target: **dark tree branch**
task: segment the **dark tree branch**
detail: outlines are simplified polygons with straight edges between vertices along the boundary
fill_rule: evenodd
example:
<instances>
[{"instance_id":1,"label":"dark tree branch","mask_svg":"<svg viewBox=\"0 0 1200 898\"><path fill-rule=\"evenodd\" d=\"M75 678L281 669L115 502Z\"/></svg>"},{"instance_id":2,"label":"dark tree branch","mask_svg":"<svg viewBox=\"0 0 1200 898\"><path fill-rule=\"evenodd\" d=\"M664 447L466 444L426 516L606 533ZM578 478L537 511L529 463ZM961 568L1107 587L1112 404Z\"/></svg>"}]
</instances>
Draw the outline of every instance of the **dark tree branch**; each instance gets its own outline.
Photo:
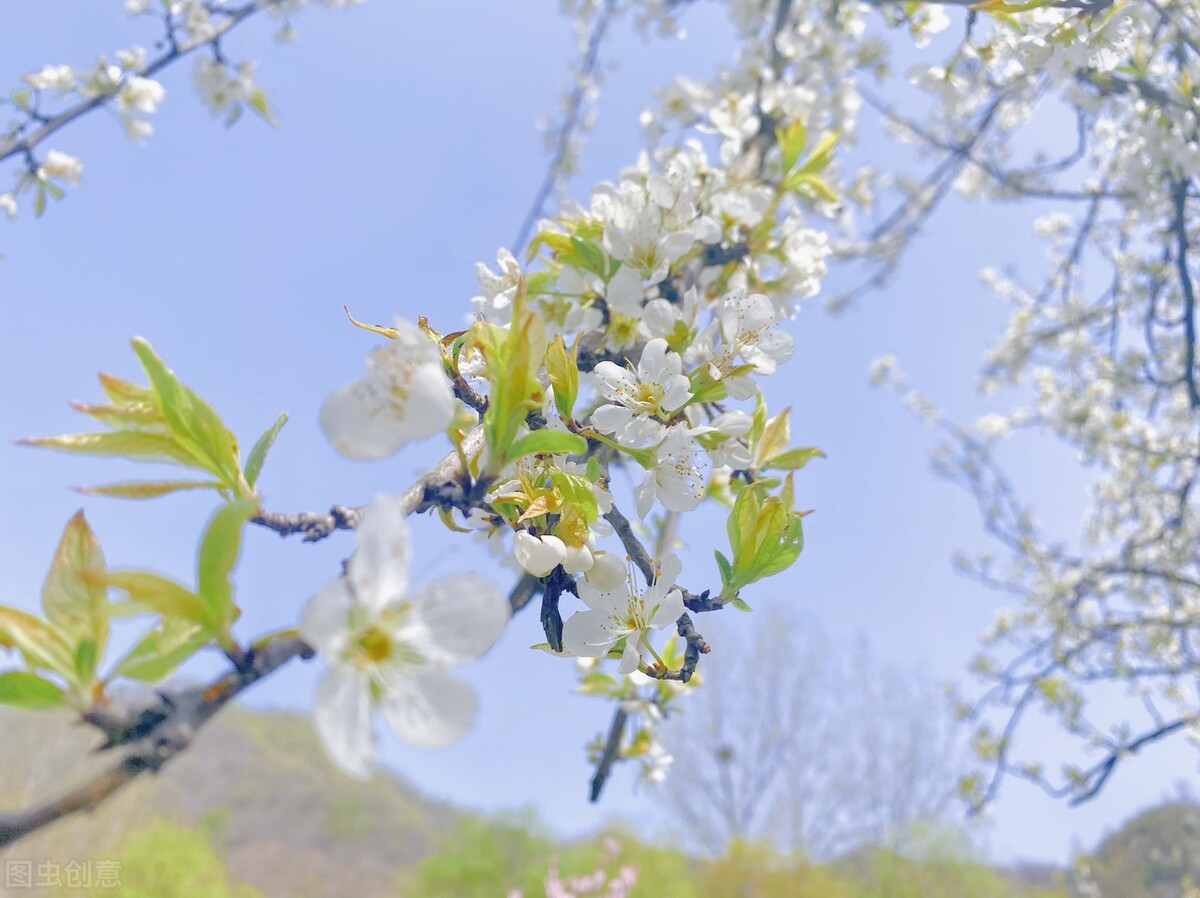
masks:
<instances>
[{"instance_id":1,"label":"dark tree branch","mask_svg":"<svg viewBox=\"0 0 1200 898\"><path fill-rule=\"evenodd\" d=\"M598 800L614 764L619 759L620 745L628 719L628 713L619 707L614 714L607 738L591 781L590 796L590 801L594 803Z\"/></svg>"}]
</instances>

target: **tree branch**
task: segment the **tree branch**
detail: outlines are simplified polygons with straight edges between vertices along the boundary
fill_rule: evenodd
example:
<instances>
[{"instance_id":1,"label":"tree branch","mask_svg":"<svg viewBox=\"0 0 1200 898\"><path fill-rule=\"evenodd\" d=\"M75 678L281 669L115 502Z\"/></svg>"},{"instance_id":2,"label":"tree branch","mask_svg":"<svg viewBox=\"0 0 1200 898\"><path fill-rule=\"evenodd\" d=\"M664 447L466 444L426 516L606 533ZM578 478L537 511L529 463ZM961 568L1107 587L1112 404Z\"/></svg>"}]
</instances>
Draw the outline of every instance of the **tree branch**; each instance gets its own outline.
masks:
<instances>
[{"instance_id":1,"label":"tree branch","mask_svg":"<svg viewBox=\"0 0 1200 898\"><path fill-rule=\"evenodd\" d=\"M172 38L167 41L169 49L138 71L131 70L128 75L151 77L181 58L205 46L217 46L222 38L254 14L277 4L279 0L253 0L244 6L232 10L218 9L226 18L214 27L212 35L202 39L198 37L178 45ZM39 127L23 137L0 149L0 163L20 155L32 160L34 150L43 141L61 129L90 112L110 102L117 95L115 91L85 99L43 122Z\"/></svg>"}]
</instances>

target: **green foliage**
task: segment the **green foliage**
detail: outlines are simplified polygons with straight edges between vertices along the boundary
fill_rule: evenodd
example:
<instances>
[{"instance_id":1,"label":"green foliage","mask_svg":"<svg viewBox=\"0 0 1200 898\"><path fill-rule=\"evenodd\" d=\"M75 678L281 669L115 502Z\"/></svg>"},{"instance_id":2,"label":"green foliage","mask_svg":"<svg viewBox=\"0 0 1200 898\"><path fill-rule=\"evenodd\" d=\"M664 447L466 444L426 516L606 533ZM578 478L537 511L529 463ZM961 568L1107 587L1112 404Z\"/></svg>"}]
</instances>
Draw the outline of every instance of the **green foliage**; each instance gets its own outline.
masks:
<instances>
[{"instance_id":1,"label":"green foliage","mask_svg":"<svg viewBox=\"0 0 1200 898\"><path fill-rule=\"evenodd\" d=\"M88 455L125 458L132 461L175 464L208 476L204 479L126 481L84 488L83 492L115 497L138 499L154 498L183 490L214 489L229 498L252 498L267 453L287 418L282 414L254 445L243 470L239 457L238 442L212 407L179 379L143 338L135 338L131 343L150 384L146 387L102 373L98 377L109 402L105 404L72 403L75 410L98 421L109 430L25 439L22 444Z\"/></svg>"},{"instance_id":2,"label":"green foliage","mask_svg":"<svg viewBox=\"0 0 1200 898\"><path fill-rule=\"evenodd\" d=\"M738 493L727 521L727 527L732 553L732 561L717 551L717 560L722 579L722 595L728 601L745 606L737 596L741 588L753 582L783 571L797 559L803 547L802 513L794 511L792 477L790 472L779 495L764 495L765 488L756 483L746 486Z\"/></svg>"},{"instance_id":3,"label":"green foliage","mask_svg":"<svg viewBox=\"0 0 1200 898\"><path fill-rule=\"evenodd\" d=\"M447 839L442 851L421 863L402 891L406 898L494 898L505 895L510 889L522 889L527 898L540 896L547 869L547 858L556 851L555 843L544 833L534 817L528 814L503 816L493 820L473 816L464 818L453 835Z\"/></svg>"},{"instance_id":4,"label":"green foliage","mask_svg":"<svg viewBox=\"0 0 1200 898\"><path fill-rule=\"evenodd\" d=\"M547 373L553 387L555 404L557 410L565 422L570 420L579 389L578 351L579 343L577 339L569 355L561 335L556 335L547 348L545 359Z\"/></svg>"},{"instance_id":5,"label":"green foliage","mask_svg":"<svg viewBox=\"0 0 1200 898\"><path fill-rule=\"evenodd\" d=\"M230 882L225 865L209 843L203 829L189 828L166 822L157 822L131 837L119 856L120 894L126 898L262 898L262 893L249 885ZM113 889L98 889L96 895L110 894ZM79 889L63 892L78 895Z\"/></svg>"}]
</instances>

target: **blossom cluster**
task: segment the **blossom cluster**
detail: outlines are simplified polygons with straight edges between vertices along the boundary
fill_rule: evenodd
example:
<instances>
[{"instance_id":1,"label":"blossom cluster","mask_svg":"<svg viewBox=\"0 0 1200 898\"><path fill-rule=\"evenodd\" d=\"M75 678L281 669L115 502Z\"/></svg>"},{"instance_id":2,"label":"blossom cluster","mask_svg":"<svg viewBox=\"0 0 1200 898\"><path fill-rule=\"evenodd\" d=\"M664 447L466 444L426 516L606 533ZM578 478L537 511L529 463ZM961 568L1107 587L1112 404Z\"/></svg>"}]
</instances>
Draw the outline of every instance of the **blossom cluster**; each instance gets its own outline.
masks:
<instances>
[{"instance_id":1,"label":"blossom cluster","mask_svg":"<svg viewBox=\"0 0 1200 898\"><path fill-rule=\"evenodd\" d=\"M1191 645L1200 596L1195 547L1200 531L1193 485L1200 474L1194 283L1200 226L1195 185L1200 174L1200 110L1194 86L1200 78L1200 6L1184 3L984 4L997 15L982 17L942 62L913 67L909 79L934 100L934 114L919 125L893 115L896 132L932 156L962 146L957 165L943 168L953 187L968 198L1051 203L1032 225L1047 254L1042 271L1016 273L998 264L981 272L984 288L1012 308L1008 325L989 351L979 387L995 406L969 427L958 427L921 395L904 387L910 405L948 435L936 463L973 493L1001 552L960 560L967 573L1020 599L999 613L974 667L988 685L979 702L964 701L963 711L976 722L976 746L991 772L968 783L973 800L987 800L1004 774L1012 773L1078 799L1095 793L1118 761L1157 734L1190 730L1200 704ZM997 459L998 444L1012 438L1056 440L1068 448L1088 470L1089 496L1076 533L1048 531ZM1036 707L1055 717L1079 747L1059 768L1020 755L1014 725ZM1048 146L1042 123L1069 109L1075 134L1065 147ZM1105 700L1110 683L1125 683L1140 701L1129 714ZM878 371L902 387L900 376Z\"/></svg>"},{"instance_id":2,"label":"blossom cluster","mask_svg":"<svg viewBox=\"0 0 1200 898\"><path fill-rule=\"evenodd\" d=\"M66 188L80 185L84 164L78 157L48 144L61 127L100 104L111 109L128 139L141 144L153 133L152 117L167 96L157 72L196 50L193 65L195 90L213 115L232 125L247 108L269 122L274 120L267 93L254 79L256 65L252 60L234 64L223 53L221 39L252 14L266 10L283 22L277 36L281 41L294 40L293 15L316 0L255 0L245 5L208 0L173 0L163 3L146 0L125 0L124 11L127 17L152 17L163 22L162 49L153 54L137 44L114 53L115 61L101 55L93 65L48 64L21 77L21 85L0 102L9 107L12 118L0 127L0 161L13 160L20 164L12 187L0 193L0 212L15 218L27 194L35 216L43 214L49 198L62 199ZM362 0L320 0L325 7L357 6Z\"/></svg>"}]
</instances>

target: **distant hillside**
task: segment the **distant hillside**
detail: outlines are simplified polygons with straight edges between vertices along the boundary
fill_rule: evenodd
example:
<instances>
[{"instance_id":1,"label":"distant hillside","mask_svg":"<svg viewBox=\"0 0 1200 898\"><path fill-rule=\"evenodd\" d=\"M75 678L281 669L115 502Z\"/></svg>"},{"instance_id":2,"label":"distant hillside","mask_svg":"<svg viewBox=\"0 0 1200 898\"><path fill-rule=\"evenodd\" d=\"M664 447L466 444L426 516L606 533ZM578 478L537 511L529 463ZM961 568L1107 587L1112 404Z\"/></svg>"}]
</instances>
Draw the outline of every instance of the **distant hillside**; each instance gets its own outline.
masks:
<instances>
[{"instance_id":1,"label":"distant hillside","mask_svg":"<svg viewBox=\"0 0 1200 898\"><path fill-rule=\"evenodd\" d=\"M429 855L456 825L460 814L448 805L427 799L397 775L380 772L369 784L347 779L328 763L307 717L284 712L253 712L235 706L224 711L202 731L193 749L172 762L160 775L134 783L94 815L66 820L0 853L3 859L53 859L64 864L70 860L112 857L121 836L162 818L204 827L225 858L231 877L253 884L269 898L357 898L394 895L398 871ZM0 707L0 809L15 809L51 798L112 760L88 754L86 746L95 744L67 714L22 712ZM31 898L33 892L22 888L19 898Z\"/></svg>"},{"instance_id":2,"label":"distant hillside","mask_svg":"<svg viewBox=\"0 0 1200 898\"><path fill-rule=\"evenodd\" d=\"M1103 898L1181 898L1184 883L1200 887L1200 805L1178 802L1156 807L1138 814L1102 841L1089 860L1091 875Z\"/></svg>"}]
</instances>

